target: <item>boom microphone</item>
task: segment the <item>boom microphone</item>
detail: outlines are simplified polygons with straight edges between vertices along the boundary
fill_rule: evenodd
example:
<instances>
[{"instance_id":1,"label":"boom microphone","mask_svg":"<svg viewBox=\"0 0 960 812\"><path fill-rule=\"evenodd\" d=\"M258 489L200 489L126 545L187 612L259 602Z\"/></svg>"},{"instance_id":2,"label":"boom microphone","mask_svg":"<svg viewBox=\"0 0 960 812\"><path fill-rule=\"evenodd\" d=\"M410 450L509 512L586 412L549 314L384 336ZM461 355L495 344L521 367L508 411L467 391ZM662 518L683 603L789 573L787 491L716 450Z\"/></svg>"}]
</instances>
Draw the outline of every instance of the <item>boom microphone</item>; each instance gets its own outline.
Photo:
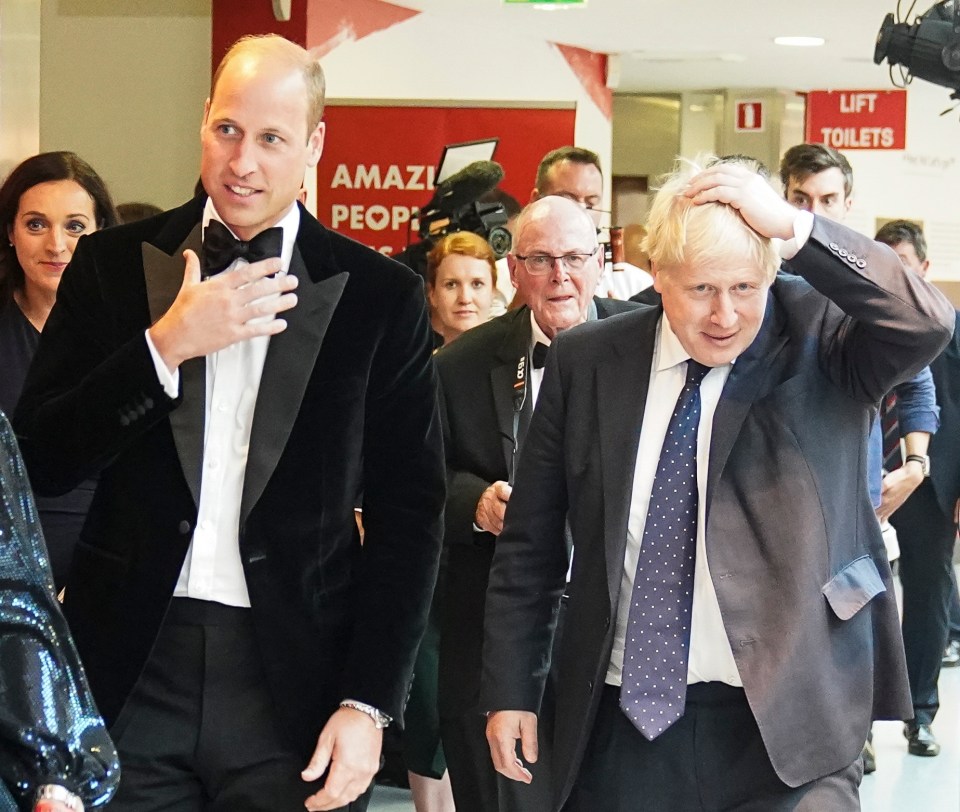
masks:
<instances>
[{"instance_id":1,"label":"boom microphone","mask_svg":"<svg viewBox=\"0 0 960 812\"><path fill-rule=\"evenodd\" d=\"M437 185L433 198L424 208L424 212L436 210L450 212L472 203L482 196L496 187L504 177L503 167L494 161L480 160L470 164Z\"/></svg>"}]
</instances>

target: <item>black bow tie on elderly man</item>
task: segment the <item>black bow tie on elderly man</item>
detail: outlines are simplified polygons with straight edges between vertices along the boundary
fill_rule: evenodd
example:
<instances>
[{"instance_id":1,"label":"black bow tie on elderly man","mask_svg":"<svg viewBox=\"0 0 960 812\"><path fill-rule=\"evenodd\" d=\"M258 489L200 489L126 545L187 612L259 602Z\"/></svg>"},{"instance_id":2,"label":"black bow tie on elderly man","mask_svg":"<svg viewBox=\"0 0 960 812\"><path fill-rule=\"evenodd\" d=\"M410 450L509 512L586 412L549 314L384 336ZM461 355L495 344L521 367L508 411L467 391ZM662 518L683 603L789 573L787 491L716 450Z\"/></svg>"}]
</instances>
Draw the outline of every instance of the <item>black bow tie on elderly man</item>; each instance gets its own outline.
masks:
<instances>
[{"instance_id":1,"label":"black bow tie on elderly man","mask_svg":"<svg viewBox=\"0 0 960 812\"><path fill-rule=\"evenodd\" d=\"M269 228L259 233L250 241L237 240L223 224L216 220L210 220L204 232L201 256L201 277L205 279L217 274L229 267L235 260L242 258L251 263L281 255L283 239L283 230L279 227Z\"/></svg>"},{"instance_id":2,"label":"black bow tie on elderly man","mask_svg":"<svg viewBox=\"0 0 960 812\"><path fill-rule=\"evenodd\" d=\"M547 353L549 346L538 341L534 346L532 353L533 369L540 369L544 367Z\"/></svg>"}]
</instances>

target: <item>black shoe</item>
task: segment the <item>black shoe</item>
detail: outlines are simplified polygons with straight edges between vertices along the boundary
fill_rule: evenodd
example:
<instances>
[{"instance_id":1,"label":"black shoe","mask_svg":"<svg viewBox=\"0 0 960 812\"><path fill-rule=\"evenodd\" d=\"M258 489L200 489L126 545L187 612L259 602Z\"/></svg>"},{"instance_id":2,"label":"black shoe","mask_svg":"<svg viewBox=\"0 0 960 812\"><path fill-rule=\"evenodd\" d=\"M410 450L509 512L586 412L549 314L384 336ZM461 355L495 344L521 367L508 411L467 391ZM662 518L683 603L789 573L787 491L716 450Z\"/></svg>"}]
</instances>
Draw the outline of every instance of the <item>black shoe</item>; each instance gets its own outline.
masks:
<instances>
[{"instance_id":1,"label":"black shoe","mask_svg":"<svg viewBox=\"0 0 960 812\"><path fill-rule=\"evenodd\" d=\"M865 744L862 751L861 758L863 762L863 772L865 776L876 771L876 756L875 749L870 739Z\"/></svg>"},{"instance_id":2,"label":"black shoe","mask_svg":"<svg viewBox=\"0 0 960 812\"><path fill-rule=\"evenodd\" d=\"M945 668L955 667L960 665L960 641L956 640L950 640L943 653L941 666Z\"/></svg>"},{"instance_id":3,"label":"black shoe","mask_svg":"<svg viewBox=\"0 0 960 812\"><path fill-rule=\"evenodd\" d=\"M908 741L908 750L911 755L930 757L937 756L940 752L940 746L932 732L930 726L926 724L915 725L907 723L904 727L904 734Z\"/></svg>"}]
</instances>

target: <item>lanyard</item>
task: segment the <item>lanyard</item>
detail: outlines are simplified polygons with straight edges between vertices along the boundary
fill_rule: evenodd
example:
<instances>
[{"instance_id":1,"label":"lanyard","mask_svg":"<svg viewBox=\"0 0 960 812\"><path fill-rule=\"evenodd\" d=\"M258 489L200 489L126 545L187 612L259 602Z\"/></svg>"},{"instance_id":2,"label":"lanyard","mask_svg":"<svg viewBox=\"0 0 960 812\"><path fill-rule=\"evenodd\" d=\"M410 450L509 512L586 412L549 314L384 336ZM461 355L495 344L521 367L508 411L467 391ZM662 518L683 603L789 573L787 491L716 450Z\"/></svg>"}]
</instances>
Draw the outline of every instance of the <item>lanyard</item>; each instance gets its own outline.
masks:
<instances>
[{"instance_id":1,"label":"lanyard","mask_svg":"<svg viewBox=\"0 0 960 812\"><path fill-rule=\"evenodd\" d=\"M512 385L513 393L513 446L509 477L508 481L512 485L514 480L519 442L519 426L520 416L527 396L529 359L525 353L519 360L514 381Z\"/></svg>"}]
</instances>

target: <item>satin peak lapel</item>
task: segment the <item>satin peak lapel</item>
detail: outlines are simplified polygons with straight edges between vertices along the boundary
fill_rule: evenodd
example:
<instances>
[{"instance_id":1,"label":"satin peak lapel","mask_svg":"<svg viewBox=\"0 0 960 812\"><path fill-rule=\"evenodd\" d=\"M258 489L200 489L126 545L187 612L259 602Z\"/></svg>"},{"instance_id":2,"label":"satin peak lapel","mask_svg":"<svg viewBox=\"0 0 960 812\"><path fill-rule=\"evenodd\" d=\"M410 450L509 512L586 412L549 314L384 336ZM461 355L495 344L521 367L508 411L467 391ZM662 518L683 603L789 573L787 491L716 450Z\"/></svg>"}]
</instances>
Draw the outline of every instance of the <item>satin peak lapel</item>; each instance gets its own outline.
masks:
<instances>
[{"instance_id":1,"label":"satin peak lapel","mask_svg":"<svg viewBox=\"0 0 960 812\"><path fill-rule=\"evenodd\" d=\"M636 330L627 337L621 337L615 353L597 367L597 410L599 427L604 509L604 533L608 586L611 611L615 613L624 564L627 530L639 442L650 379L650 371L661 310L648 310L635 322Z\"/></svg>"},{"instance_id":2,"label":"satin peak lapel","mask_svg":"<svg viewBox=\"0 0 960 812\"><path fill-rule=\"evenodd\" d=\"M189 359L179 367L182 400L179 406L171 412L169 419L182 469L195 503L199 505L202 463L205 410L205 357ZM151 322L156 322L171 306L183 282L184 270L183 250L192 249L199 255L201 244L201 226L199 221L172 255L146 242L142 244L142 258Z\"/></svg>"},{"instance_id":3,"label":"satin peak lapel","mask_svg":"<svg viewBox=\"0 0 960 812\"><path fill-rule=\"evenodd\" d=\"M241 502L241 523L245 519L262 494L286 446L326 332L349 276L345 271L317 282L312 282L297 247L292 257L289 272L301 279L297 290L298 304L283 314L288 326L284 331L271 337L263 371L255 408Z\"/></svg>"}]
</instances>

